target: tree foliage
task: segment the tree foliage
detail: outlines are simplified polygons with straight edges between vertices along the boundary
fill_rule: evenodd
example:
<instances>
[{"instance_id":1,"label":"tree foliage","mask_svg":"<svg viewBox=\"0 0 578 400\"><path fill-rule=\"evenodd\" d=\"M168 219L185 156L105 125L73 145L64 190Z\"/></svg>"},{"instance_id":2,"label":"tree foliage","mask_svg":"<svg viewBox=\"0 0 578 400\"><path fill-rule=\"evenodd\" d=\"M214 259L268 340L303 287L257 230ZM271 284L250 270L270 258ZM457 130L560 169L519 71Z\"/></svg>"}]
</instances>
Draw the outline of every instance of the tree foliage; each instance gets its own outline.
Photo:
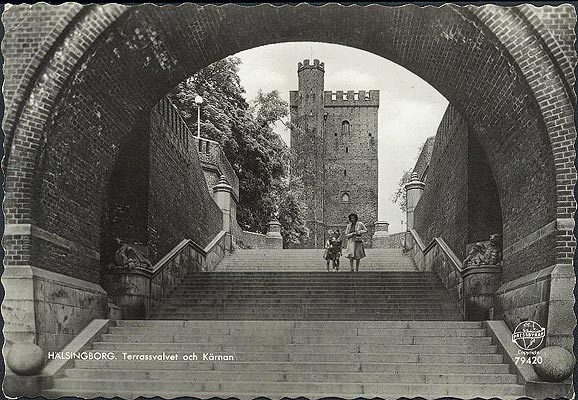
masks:
<instances>
[{"instance_id":1,"label":"tree foliage","mask_svg":"<svg viewBox=\"0 0 578 400\"><path fill-rule=\"evenodd\" d=\"M407 212L407 198L406 193L405 186L411 179L412 169L408 169L403 171L402 175L398 182L398 187L392 196L391 199L393 203L397 203L402 211L403 213Z\"/></svg>"},{"instance_id":2,"label":"tree foliage","mask_svg":"<svg viewBox=\"0 0 578 400\"><path fill-rule=\"evenodd\" d=\"M282 234L289 244L307 234L303 223L304 207L300 199L298 179L288 179L289 149L282 139L274 132L274 125L288 116L288 104L282 99L277 91L266 93L259 91L256 98L250 103L245 99L245 91L240 82L239 73L240 58L229 57L208 66L179 84L169 95L189 128L195 132L197 128L197 106L194 101L197 94L204 98L201 110L201 136L219 142L239 179L239 192L240 202L237 209L237 219L242 229L257 232L265 232L268 224L276 209L282 226Z\"/></svg>"}]
</instances>

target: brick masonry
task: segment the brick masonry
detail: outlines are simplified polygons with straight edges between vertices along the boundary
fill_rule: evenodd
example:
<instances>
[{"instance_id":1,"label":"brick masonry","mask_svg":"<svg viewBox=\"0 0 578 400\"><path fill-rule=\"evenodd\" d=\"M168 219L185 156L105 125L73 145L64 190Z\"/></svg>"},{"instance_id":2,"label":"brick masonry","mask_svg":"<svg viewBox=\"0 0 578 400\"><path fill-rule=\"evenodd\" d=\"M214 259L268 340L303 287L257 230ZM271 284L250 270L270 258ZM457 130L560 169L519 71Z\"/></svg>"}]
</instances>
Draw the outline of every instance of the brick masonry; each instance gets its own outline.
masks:
<instances>
[{"instance_id":1,"label":"brick masonry","mask_svg":"<svg viewBox=\"0 0 578 400\"><path fill-rule=\"evenodd\" d=\"M354 211L368 228L368 239L374 232L374 224L377 220L377 202L378 167L377 148L379 90L341 91L332 92L324 90L325 64L317 60L305 60L298 65L298 91L290 91L291 147L293 153L292 172L303 178L305 201L308 207L307 224L311 231L309 242L303 243L303 247L323 247L326 239L326 230L337 228L343 230L347 224L347 216Z\"/></svg>"},{"instance_id":2,"label":"brick masonry","mask_svg":"<svg viewBox=\"0 0 578 400\"><path fill-rule=\"evenodd\" d=\"M31 42L34 50L19 53L17 64L32 66L33 75L7 71L5 84L16 94L18 87L26 88L27 97L14 95L14 121L4 121L13 133L6 162L5 209L7 224L30 224L77 244L77 248L98 251L101 203L120 149L146 114L178 82L208 64L240 50L283 41L312 40L358 47L389 59L413 71L440 91L459 111L485 151L500 195L506 248L551 222L571 218L575 205L572 192L576 177L573 165L575 132L573 117L575 101L566 89L570 85L565 60L575 60L575 51L568 46L575 36L566 24L555 22L566 14L575 15L569 6L556 7L546 14L517 7L484 6L460 8L450 5L438 8L361 6L341 7L332 3L320 8L310 5L282 8L266 5L253 8L188 4L178 7L95 5L82 8L83 12L51 6L51 21L72 21L53 34L20 31L19 16L10 17L10 9L3 18L13 35L4 39L3 48L17 49L19 39ZM83 256L83 252L50 245L31 236L5 238L7 264L22 262L92 280L99 265ZM570 225L564 222L557 225L554 242L556 263L570 263L575 244ZM342 29L342 20L360 29ZM33 10L46 11L45 5L32 5ZM33 19L42 14L28 13Z\"/></svg>"},{"instance_id":3,"label":"brick masonry","mask_svg":"<svg viewBox=\"0 0 578 400\"><path fill-rule=\"evenodd\" d=\"M183 239L191 239L203 248L222 230L222 213L206 188L206 183L193 138L175 134L181 130L173 130L166 115L160 113L158 105L151 114L150 139L150 184L148 217L149 255L154 263L166 254ZM181 119L177 122L186 127Z\"/></svg>"}]
</instances>

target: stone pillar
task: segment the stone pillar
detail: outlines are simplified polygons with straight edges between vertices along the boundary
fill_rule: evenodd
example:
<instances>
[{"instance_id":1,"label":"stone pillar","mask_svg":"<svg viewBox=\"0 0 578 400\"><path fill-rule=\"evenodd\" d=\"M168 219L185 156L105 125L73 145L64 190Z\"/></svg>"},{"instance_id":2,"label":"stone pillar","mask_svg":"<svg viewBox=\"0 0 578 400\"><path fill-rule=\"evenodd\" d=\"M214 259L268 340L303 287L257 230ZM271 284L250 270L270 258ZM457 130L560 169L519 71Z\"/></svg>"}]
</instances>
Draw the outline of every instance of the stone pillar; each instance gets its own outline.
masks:
<instances>
[{"instance_id":1,"label":"stone pillar","mask_svg":"<svg viewBox=\"0 0 578 400\"><path fill-rule=\"evenodd\" d=\"M422 194L425 187L425 183L420 181L418 177L418 173L412 173L410 182L405 185L407 206L407 219L406 224L407 230L414 229L414 210L421 197Z\"/></svg>"},{"instance_id":2,"label":"stone pillar","mask_svg":"<svg viewBox=\"0 0 578 400\"><path fill-rule=\"evenodd\" d=\"M230 235L231 233L231 211L233 199L232 198L232 188L227 181L224 175L221 175L220 179L217 185L213 186L213 198L216 204L218 205L222 212L222 229Z\"/></svg>"},{"instance_id":3,"label":"stone pillar","mask_svg":"<svg viewBox=\"0 0 578 400\"><path fill-rule=\"evenodd\" d=\"M267 224L268 226L267 237L274 238L282 238L281 233L281 224L276 220L272 220Z\"/></svg>"},{"instance_id":4,"label":"stone pillar","mask_svg":"<svg viewBox=\"0 0 578 400\"><path fill-rule=\"evenodd\" d=\"M371 243L373 248L382 248L386 247L386 242L389 235L388 229L389 223L384 221L378 221L374 223L375 231L372 237Z\"/></svg>"},{"instance_id":5,"label":"stone pillar","mask_svg":"<svg viewBox=\"0 0 578 400\"><path fill-rule=\"evenodd\" d=\"M374 237L385 237L389 236L388 227L389 227L389 223L385 221L379 221L375 222L375 230Z\"/></svg>"},{"instance_id":6,"label":"stone pillar","mask_svg":"<svg viewBox=\"0 0 578 400\"><path fill-rule=\"evenodd\" d=\"M268 223L268 231L266 235L266 247L272 249L283 249L283 239L281 233L281 224L277 220L273 220Z\"/></svg>"},{"instance_id":7,"label":"stone pillar","mask_svg":"<svg viewBox=\"0 0 578 400\"><path fill-rule=\"evenodd\" d=\"M470 266L465 268L462 273L463 281L463 295L465 320L480 321L493 319L491 313L494 306L494 300L495 294L502 282L502 267L499 265L483 265Z\"/></svg>"}]
</instances>

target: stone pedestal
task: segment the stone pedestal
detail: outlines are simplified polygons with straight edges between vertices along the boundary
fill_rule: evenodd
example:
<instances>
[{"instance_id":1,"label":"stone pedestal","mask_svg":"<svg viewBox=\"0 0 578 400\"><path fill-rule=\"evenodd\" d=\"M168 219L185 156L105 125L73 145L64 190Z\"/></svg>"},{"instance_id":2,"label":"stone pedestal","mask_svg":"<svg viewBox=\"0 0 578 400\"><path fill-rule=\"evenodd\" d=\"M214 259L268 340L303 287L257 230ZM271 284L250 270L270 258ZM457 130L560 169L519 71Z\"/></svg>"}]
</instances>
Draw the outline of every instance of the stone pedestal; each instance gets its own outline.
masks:
<instances>
[{"instance_id":1,"label":"stone pedestal","mask_svg":"<svg viewBox=\"0 0 578 400\"><path fill-rule=\"evenodd\" d=\"M272 220L268 224L267 223L268 227L267 237L272 238L282 238L281 233L281 225L278 221L274 220Z\"/></svg>"},{"instance_id":2,"label":"stone pedestal","mask_svg":"<svg viewBox=\"0 0 578 400\"><path fill-rule=\"evenodd\" d=\"M384 221L376 221L374 227L375 225L375 231L371 239L372 248L385 248L389 237L388 226L389 228L389 223Z\"/></svg>"},{"instance_id":3,"label":"stone pedestal","mask_svg":"<svg viewBox=\"0 0 578 400\"><path fill-rule=\"evenodd\" d=\"M487 320L492 319L492 310L494 307L494 297L495 293L501 284L502 276L502 268L498 265L481 265L477 266L472 266L465 268L462 275L463 279L463 298L465 310L465 316L466 320L475 321Z\"/></svg>"},{"instance_id":4,"label":"stone pedestal","mask_svg":"<svg viewBox=\"0 0 578 400\"><path fill-rule=\"evenodd\" d=\"M389 223L385 221L379 221L375 222L375 228L374 237L385 237L389 236L388 227L389 227Z\"/></svg>"},{"instance_id":5,"label":"stone pedestal","mask_svg":"<svg viewBox=\"0 0 578 400\"><path fill-rule=\"evenodd\" d=\"M106 284L109 295L114 304L118 306L123 317L127 319L145 319L148 315L150 304L150 290L151 272L139 268L129 271L119 268L119 269L110 271Z\"/></svg>"},{"instance_id":6,"label":"stone pedestal","mask_svg":"<svg viewBox=\"0 0 578 400\"><path fill-rule=\"evenodd\" d=\"M232 196L233 188L229 184L226 179L224 175L221 175L220 179L217 185L213 186L213 198L216 204L218 205L222 212L222 230L230 234L232 225L232 217L231 212L233 205L233 201Z\"/></svg>"},{"instance_id":7,"label":"stone pedestal","mask_svg":"<svg viewBox=\"0 0 578 400\"><path fill-rule=\"evenodd\" d=\"M281 225L277 220L273 220L268 223L268 231L266 235L266 247L272 249L283 249L283 239L281 233Z\"/></svg>"},{"instance_id":8,"label":"stone pedestal","mask_svg":"<svg viewBox=\"0 0 578 400\"><path fill-rule=\"evenodd\" d=\"M414 229L414 211L416 206L420 199L422 194L425 187L425 183L420 181L417 173L412 173L410 182L405 185L407 206L407 220L406 222L407 230Z\"/></svg>"}]
</instances>

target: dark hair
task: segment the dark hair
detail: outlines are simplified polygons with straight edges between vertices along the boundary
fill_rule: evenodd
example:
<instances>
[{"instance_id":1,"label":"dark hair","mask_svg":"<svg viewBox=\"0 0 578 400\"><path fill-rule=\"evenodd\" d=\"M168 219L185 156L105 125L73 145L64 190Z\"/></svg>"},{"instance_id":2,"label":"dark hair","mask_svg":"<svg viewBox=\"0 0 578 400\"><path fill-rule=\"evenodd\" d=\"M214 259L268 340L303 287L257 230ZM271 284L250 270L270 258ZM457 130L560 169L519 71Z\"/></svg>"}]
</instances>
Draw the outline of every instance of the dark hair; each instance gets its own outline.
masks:
<instances>
[{"instance_id":1,"label":"dark hair","mask_svg":"<svg viewBox=\"0 0 578 400\"><path fill-rule=\"evenodd\" d=\"M354 217L355 217L356 222L359 220L358 215L356 213L352 213L348 215L348 220L351 220L352 215Z\"/></svg>"}]
</instances>

